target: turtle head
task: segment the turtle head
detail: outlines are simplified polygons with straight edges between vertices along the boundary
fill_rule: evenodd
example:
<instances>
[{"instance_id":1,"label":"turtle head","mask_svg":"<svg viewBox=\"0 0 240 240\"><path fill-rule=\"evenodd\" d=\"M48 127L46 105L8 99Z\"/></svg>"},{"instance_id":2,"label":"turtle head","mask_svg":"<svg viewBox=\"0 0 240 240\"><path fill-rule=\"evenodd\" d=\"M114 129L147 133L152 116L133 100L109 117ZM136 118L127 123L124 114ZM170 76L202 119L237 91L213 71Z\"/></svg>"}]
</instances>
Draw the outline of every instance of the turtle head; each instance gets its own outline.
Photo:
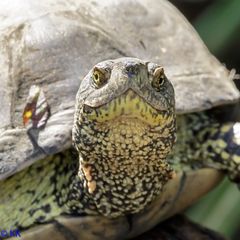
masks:
<instances>
[{"instance_id":1,"label":"turtle head","mask_svg":"<svg viewBox=\"0 0 240 240\"><path fill-rule=\"evenodd\" d=\"M81 83L77 96L73 132L73 143L79 154L80 164L79 175L85 183L86 192L94 198L99 211L106 216L115 216L123 214L137 212L154 198L160 191L163 185L173 176L172 170L165 159L171 150L176 138L174 90L172 85L165 75L162 67L156 64L133 58L120 58L120 59L104 61L94 66ZM141 197L142 205L136 201ZM131 193L133 196L125 202Z\"/></svg>"}]
</instances>

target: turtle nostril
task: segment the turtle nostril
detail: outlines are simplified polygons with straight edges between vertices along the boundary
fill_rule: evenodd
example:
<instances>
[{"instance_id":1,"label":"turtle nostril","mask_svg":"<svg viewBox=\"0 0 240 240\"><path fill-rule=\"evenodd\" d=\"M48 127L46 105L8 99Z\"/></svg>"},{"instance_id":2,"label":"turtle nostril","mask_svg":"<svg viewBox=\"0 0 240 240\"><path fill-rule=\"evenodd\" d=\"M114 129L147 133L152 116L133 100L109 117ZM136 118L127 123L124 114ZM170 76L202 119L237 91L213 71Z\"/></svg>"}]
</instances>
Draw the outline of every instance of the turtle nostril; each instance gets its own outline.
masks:
<instances>
[{"instance_id":1,"label":"turtle nostril","mask_svg":"<svg viewBox=\"0 0 240 240\"><path fill-rule=\"evenodd\" d=\"M126 66L126 73L129 74L127 75L131 77L133 75L137 75L139 71L139 66L138 65L134 65L130 64Z\"/></svg>"}]
</instances>

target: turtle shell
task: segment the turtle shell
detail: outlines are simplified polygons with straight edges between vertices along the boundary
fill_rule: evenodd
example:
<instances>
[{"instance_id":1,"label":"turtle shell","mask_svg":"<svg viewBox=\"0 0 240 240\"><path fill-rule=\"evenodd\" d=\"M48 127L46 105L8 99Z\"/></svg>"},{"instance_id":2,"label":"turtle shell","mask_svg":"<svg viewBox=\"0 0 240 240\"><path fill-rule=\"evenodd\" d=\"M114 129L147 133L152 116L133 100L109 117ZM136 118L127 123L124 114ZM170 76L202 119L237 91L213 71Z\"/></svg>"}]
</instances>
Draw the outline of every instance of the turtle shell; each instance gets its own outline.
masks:
<instances>
[{"instance_id":1,"label":"turtle shell","mask_svg":"<svg viewBox=\"0 0 240 240\"><path fill-rule=\"evenodd\" d=\"M0 63L1 67L0 78L1 85L0 92L1 103L0 114L0 180L29 165L36 160L63 150L71 146L71 132L76 92L82 79L92 66L102 60L130 56L152 61L164 66L167 75L174 85L176 96L176 109L178 113L192 112L235 101L239 98L239 93L234 86L231 76L224 66L219 63L209 52L195 31L181 14L167 1L150 0L122 1L66 1L64 5L60 0L43 0L37 3L27 0L23 3L17 0L13 0L10 4L4 1L0 1ZM39 85L44 91L51 110L51 116L45 128L33 135L34 145L22 123L22 114L30 87L35 84Z\"/></svg>"},{"instance_id":2,"label":"turtle shell","mask_svg":"<svg viewBox=\"0 0 240 240\"><path fill-rule=\"evenodd\" d=\"M71 146L71 132L73 121L75 98L80 82L93 65L103 60L127 56L134 57L155 62L163 66L168 77L174 85L176 97L176 109L179 114L207 109L212 107L237 101L240 96L233 83L232 76L222 64L211 55L195 31L178 10L165 0L124 0L102 1L68 0L64 2L57 0L27 1L12 0L11 3L4 1L0 1L0 63L1 67L0 76L1 87L0 92L1 103L0 114L0 179L3 179L28 166L37 160L64 150ZM45 128L37 129L30 138L27 130L22 123L22 115L28 96L28 92L32 85L39 85L44 92L51 111L51 116L47 122ZM161 203L168 208L161 217L161 220L176 212L188 205L215 185L221 177L215 170L209 170L212 177L207 183L201 183L201 189L196 192L194 184L192 198L189 190L187 197L183 197L182 203L174 210L169 203ZM123 225L120 220L116 223L123 228L117 236L135 236L134 229L143 230L150 228L147 223L145 227L136 224L131 233L127 234L126 218ZM178 185L170 191L167 189L165 199L169 198L168 194L172 194L175 202L179 187ZM201 179L203 169L189 174L189 179ZM81 227L90 227L94 220L90 217L89 224L84 220ZM146 221L146 214L142 217L137 215L135 222L142 220ZM189 181L182 190L189 189L193 181ZM77 220L79 225L79 219L68 219L66 225ZM149 209L162 205L158 202L155 202ZM101 231L113 223L108 223L100 227ZM65 218L59 221L64 225ZM70 227L75 231L73 222ZM176 181L172 184L177 184L182 181ZM53 225L49 225L50 232L51 231Z\"/></svg>"}]
</instances>

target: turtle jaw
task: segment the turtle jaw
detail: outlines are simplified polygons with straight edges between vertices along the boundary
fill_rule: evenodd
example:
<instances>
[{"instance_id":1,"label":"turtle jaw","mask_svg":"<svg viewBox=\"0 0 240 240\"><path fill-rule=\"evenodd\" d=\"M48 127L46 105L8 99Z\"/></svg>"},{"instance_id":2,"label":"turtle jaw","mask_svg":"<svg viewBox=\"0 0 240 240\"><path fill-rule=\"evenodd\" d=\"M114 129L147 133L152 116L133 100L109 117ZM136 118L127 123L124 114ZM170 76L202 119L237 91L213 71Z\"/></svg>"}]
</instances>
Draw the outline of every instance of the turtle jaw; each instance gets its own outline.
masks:
<instances>
[{"instance_id":1,"label":"turtle jaw","mask_svg":"<svg viewBox=\"0 0 240 240\"><path fill-rule=\"evenodd\" d=\"M171 109L166 109L164 108L160 110L153 107L146 100L141 97L131 89L128 89L125 93L109 102L101 106L96 108L85 105L84 104L82 113L91 121L102 124L109 122L121 120L122 119L137 120L141 121L147 125L154 127L171 122L175 116Z\"/></svg>"}]
</instances>

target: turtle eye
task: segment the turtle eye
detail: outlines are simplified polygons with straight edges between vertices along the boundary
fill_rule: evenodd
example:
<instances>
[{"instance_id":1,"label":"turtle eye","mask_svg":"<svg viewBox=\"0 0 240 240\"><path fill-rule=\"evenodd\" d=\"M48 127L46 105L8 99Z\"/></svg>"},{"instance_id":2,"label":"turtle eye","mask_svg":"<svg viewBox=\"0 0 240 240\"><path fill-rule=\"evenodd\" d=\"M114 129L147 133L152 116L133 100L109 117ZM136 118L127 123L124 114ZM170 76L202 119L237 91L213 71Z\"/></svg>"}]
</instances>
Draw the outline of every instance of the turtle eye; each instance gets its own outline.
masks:
<instances>
[{"instance_id":1,"label":"turtle eye","mask_svg":"<svg viewBox=\"0 0 240 240\"><path fill-rule=\"evenodd\" d=\"M164 69L162 67L158 67L154 70L152 82L152 86L155 90L160 91L161 88L165 81Z\"/></svg>"},{"instance_id":2,"label":"turtle eye","mask_svg":"<svg viewBox=\"0 0 240 240\"><path fill-rule=\"evenodd\" d=\"M109 77L107 73L109 73L103 69L101 69L97 67L96 66L93 70L92 78L93 84L96 88L99 88L104 85L107 81Z\"/></svg>"}]
</instances>

